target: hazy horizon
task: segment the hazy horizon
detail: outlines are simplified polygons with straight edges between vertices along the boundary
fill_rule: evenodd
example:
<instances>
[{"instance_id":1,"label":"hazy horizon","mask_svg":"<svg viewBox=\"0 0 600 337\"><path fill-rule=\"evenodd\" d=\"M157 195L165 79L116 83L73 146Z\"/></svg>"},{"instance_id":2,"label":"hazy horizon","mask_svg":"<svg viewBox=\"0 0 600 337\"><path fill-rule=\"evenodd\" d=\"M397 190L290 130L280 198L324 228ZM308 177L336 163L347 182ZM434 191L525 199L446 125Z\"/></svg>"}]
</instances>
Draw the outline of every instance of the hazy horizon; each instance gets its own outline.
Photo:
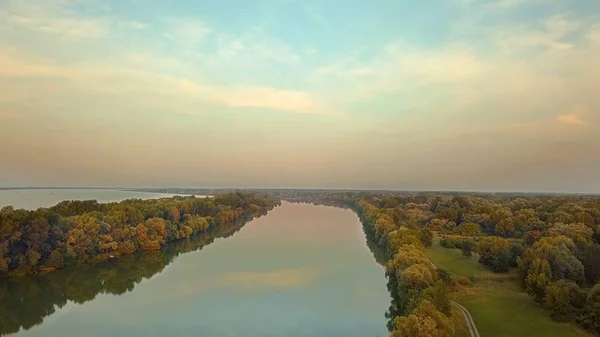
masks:
<instances>
[{"instance_id":1,"label":"hazy horizon","mask_svg":"<svg viewBox=\"0 0 600 337\"><path fill-rule=\"evenodd\" d=\"M117 186L68 186L0 186L0 190L67 190L71 189L118 190L129 190L133 191L166 189L177 190L238 190L242 191L247 190L304 190L308 191L313 190L336 191L353 191L386 192L431 193L458 193L505 194L526 194L539 195L543 194L560 195L580 195L599 196L600 193L588 192L566 192L547 190L477 190L423 189L419 190L415 189L389 189L381 188L377 189L355 188L333 188L311 187L255 187L216 186L211 187L193 186L143 186L139 187Z\"/></svg>"},{"instance_id":2,"label":"hazy horizon","mask_svg":"<svg viewBox=\"0 0 600 337\"><path fill-rule=\"evenodd\" d=\"M161 1L9 0L0 2L0 186L167 188L292 188L559 193L600 193L600 95L596 92L600 85L600 1L572 0L449 0L348 2L339 0L278 0L203 2L187 0L170 3Z\"/></svg>"}]
</instances>

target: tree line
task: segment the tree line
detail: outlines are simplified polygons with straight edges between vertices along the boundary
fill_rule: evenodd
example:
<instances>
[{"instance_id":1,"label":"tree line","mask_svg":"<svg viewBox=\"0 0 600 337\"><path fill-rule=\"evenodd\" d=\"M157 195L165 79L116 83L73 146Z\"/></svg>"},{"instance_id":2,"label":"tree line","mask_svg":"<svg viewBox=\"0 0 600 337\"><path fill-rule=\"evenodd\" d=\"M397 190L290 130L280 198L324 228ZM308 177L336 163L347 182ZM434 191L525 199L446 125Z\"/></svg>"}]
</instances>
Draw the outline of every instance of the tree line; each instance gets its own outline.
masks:
<instances>
[{"instance_id":1,"label":"tree line","mask_svg":"<svg viewBox=\"0 0 600 337\"><path fill-rule=\"evenodd\" d=\"M494 272L503 273L512 268L517 269L523 289L548 310L552 319L563 322L576 322L594 334L600 334L600 198L591 196L504 194L456 194L346 192L342 193L321 192L312 194L291 193L280 197L296 202L308 202L352 208L358 213L364 225L367 238L386 251L388 261L386 271L393 304L388 314L394 318L389 322L393 336L452 336L452 324L448 319L448 275L443 271L432 269L423 251L430 243L432 231L441 236L440 244L445 247L461 249L466 257L477 252L480 262Z\"/></svg>"},{"instance_id":2,"label":"tree line","mask_svg":"<svg viewBox=\"0 0 600 337\"><path fill-rule=\"evenodd\" d=\"M158 250L167 243L189 238L197 234L209 231L270 209L280 204L279 200L271 196L260 194L240 192L220 195L210 198L185 197L181 196L151 200L131 199L116 203L99 203L95 200L79 201L65 201L49 208L42 208L32 211L21 209L16 210L10 206L0 209L0 276L16 276L56 270L68 265L102 261L121 255L127 255L140 251L149 251Z\"/></svg>"},{"instance_id":3,"label":"tree line","mask_svg":"<svg viewBox=\"0 0 600 337\"><path fill-rule=\"evenodd\" d=\"M199 234L188 240L181 240L165 246L161 250L141 252L102 262L93 265L87 264L65 268L56 272L21 278L8 278L0 282L0 336L16 333L22 329L27 330L42 323L44 318L51 315L64 306L70 301L79 304L93 300L98 294L110 294L119 295L132 291L137 284L159 273L179 255L199 250L212 243L217 238L227 238L238 232L250 218L242 218L231 223L223 225ZM264 215L267 211L261 211L258 216Z\"/></svg>"}]
</instances>

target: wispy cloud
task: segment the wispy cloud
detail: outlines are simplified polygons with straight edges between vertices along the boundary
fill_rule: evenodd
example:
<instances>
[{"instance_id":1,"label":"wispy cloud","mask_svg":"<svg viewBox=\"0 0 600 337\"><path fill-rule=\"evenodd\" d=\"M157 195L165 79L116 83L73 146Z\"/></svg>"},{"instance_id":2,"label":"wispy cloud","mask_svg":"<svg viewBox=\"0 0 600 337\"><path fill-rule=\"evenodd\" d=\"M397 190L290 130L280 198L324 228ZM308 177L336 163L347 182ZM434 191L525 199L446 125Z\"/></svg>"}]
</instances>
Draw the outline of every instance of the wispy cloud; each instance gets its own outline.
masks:
<instances>
[{"instance_id":1,"label":"wispy cloud","mask_svg":"<svg viewBox=\"0 0 600 337\"><path fill-rule=\"evenodd\" d=\"M586 110L580 107L576 107L571 109L568 113L562 114L556 118L559 123L568 125L579 126L587 125L590 124L581 117L586 114Z\"/></svg>"},{"instance_id":2,"label":"wispy cloud","mask_svg":"<svg viewBox=\"0 0 600 337\"><path fill-rule=\"evenodd\" d=\"M139 21L133 20L129 20L131 21L127 21L127 24L131 27L139 30L147 28L147 25Z\"/></svg>"},{"instance_id":3,"label":"wispy cloud","mask_svg":"<svg viewBox=\"0 0 600 337\"><path fill-rule=\"evenodd\" d=\"M109 35L111 23L105 19L92 16L83 15L67 7L68 1L54 1L50 0L46 2L26 0L21 2L15 1L8 1L4 10L0 10L0 21L17 29L23 29L70 38L101 38Z\"/></svg>"},{"instance_id":4,"label":"wispy cloud","mask_svg":"<svg viewBox=\"0 0 600 337\"><path fill-rule=\"evenodd\" d=\"M311 268L291 268L289 269L284 269L267 272L244 272L228 274L224 275L220 278L218 283L232 289L240 291L249 292L262 291L276 289L296 288L308 285L316 279L319 274L318 270Z\"/></svg>"},{"instance_id":5,"label":"wispy cloud","mask_svg":"<svg viewBox=\"0 0 600 337\"><path fill-rule=\"evenodd\" d=\"M178 18L171 18L164 20L167 28L164 34L165 37L178 43L189 45L194 45L203 41L212 31L206 23L200 20L193 18L176 17Z\"/></svg>"},{"instance_id":6,"label":"wispy cloud","mask_svg":"<svg viewBox=\"0 0 600 337\"><path fill-rule=\"evenodd\" d=\"M487 6L491 7L492 8L508 8L523 5L537 3L541 3L548 0L486 0L485 2Z\"/></svg>"},{"instance_id":7,"label":"wispy cloud","mask_svg":"<svg viewBox=\"0 0 600 337\"><path fill-rule=\"evenodd\" d=\"M222 33L217 36L217 44L218 48L217 55L218 57L228 61L232 61L238 64L252 65L263 64L269 62L274 62L278 64L297 64L301 59L301 55L297 52L289 45L283 42L265 35L262 29L255 27L237 35Z\"/></svg>"},{"instance_id":8,"label":"wispy cloud","mask_svg":"<svg viewBox=\"0 0 600 337\"><path fill-rule=\"evenodd\" d=\"M66 65L57 63L51 60L20 53L13 49L5 49L3 55L0 59L0 78L49 78L69 80L75 91L84 90L107 93L128 93L137 92L141 95L146 94L158 94L180 96L217 103L227 107L242 108L262 108L300 113L336 113L335 109L326 105L311 93L302 91L288 90L262 86L235 86L231 87L202 83L186 78L161 73L160 70L181 67L179 63L172 60L165 60L144 54L129 54L127 59L122 59L120 63L102 62Z\"/></svg>"},{"instance_id":9,"label":"wispy cloud","mask_svg":"<svg viewBox=\"0 0 600 337\"><path fill-rule=\"evenodd\" d=\"M549 0L456 0L459 4L472 6L473 5L480 5L488 9L506 9L529 4L542 3Z\"/></svg>"},{"instance_id":10,"label":"wispy cloud","mask_svg":"<svg viewBox=\"0 0 600 337\"><path fill-rule=\"evenodd\" d=\"M504 53L516 53L531 52L532 49L537 48L548 51L557 51L566 50L574 47L574 42L570 42L565 40L568 35L579 30L583 25L580 21L574 20L570 20L564 15L556 15L540 22L533 27L530 25L515 25L499 27L495 28L492 32L492 37L494 41L501 49Z\"/></svg>"},{"instance_id":11,"label":"wispy cloud","mask_svg":"<svg viewBox=\"0 0 600 337\"><path fill-rule=\"evenodd\" d=\"M561 123L571 125L584 125L589 124L577 116L570 114L566 114L564 115L558 115L557 120Z\"/></svg>"},{"instance_id":12,"label":"wispy cloud","mask_svg":"<svg viewBox=\"0 0 600 337\"><path fill-rule=\"evenodd\" d=\"M188 80L178 80L179 86L184 92L192 94L200 95L219 102L230 107L259 108L264 108L283 111L314 114L325 113L332 114L337 112L321 102L311 94L306 92L273 88L269 87L247 86L242 86L226 88L215 86L204 86Z\"/></svg>"},{"instance_id":13,"label":"wispy cloud","mask_svg":"<svg viewBox=\"0 0 600 337\"><path fill-rule=\"evenodd\" d=\"M589 28L588 32L587 33L587 38L591 43L595 44L600 45L600 24L596 24Z\"/></svg>"}]
</instances>

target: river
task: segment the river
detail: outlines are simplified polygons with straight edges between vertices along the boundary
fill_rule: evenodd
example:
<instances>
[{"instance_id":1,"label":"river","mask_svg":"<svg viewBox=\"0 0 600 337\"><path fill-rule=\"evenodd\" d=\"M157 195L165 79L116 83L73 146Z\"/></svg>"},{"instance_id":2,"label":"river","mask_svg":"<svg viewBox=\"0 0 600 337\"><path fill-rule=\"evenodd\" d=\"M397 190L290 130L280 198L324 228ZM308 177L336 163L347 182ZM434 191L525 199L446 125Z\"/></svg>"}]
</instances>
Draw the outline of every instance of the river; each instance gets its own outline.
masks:
<instances>
[{"instance_id":1,"label":"river","mask_svg":"<svg viewBox=\"0 0 600 337\"><path fill-rule=\"evenodd\" d=\"M91 336L199 336L222 337L236 336L253 337L283 336L338 337L371 337L388 335L384 314L390 302L383 270L367 247L361 225L356 215L351 210L307 204L284 203L266 215L241 226L171 245L158 252L143 253L81 268L72 268L40 276L0 282L0 321L6 328L0 326L0 333L16 336ZM212 239L220 236L230 236L225 239Z\"/></svg>"}]
</instances>

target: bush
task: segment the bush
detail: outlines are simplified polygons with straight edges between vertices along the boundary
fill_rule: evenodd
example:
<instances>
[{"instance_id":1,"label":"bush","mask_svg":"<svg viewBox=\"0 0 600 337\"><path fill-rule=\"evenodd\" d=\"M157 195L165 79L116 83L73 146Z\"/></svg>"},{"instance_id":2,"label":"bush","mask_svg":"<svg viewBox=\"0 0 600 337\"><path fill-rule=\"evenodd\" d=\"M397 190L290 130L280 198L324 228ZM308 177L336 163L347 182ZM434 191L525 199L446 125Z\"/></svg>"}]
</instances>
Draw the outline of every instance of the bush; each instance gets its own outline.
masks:
<instances>
[{"instance_id":1,"label":"bush","mask_svg":"<svg viewBox=\"0 0 600 337\"><path fill-rule=\"evenodd\" d=\"M444 235L440 240L440 245L445 248L452 249L459 249L462 247L462 243L465 239L461 236L452 235Z\"/></svg>"}]
</instances>

